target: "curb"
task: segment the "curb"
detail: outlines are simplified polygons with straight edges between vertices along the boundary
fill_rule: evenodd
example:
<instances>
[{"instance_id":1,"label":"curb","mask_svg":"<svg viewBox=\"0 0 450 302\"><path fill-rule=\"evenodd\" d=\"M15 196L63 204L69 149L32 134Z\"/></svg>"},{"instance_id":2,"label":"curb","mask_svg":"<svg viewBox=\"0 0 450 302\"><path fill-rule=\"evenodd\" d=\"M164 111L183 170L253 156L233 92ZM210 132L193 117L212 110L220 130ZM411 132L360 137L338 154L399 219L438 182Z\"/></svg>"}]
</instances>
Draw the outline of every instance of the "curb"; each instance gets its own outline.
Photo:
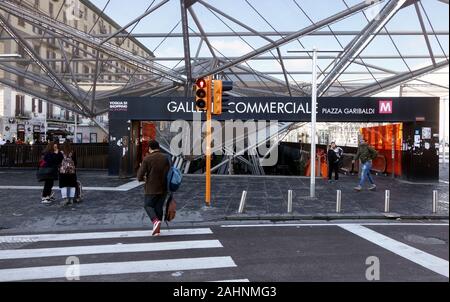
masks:
<instances>
[{"instance_id":1,"label":"curb","mask_svg":"<svg viewBox=\"0 0 450 302\"><path fill-rule=\"evenodd\" d=\"M247 221L264 220L279 221L302 220L373 220L398 220L396 219L405 220L448 220L450 216L446 215L404 215L393 213L387 214L375 214L371 215L349 214L329 214L303 215L281 214L277 215L271 214L251 215L243 214L230 215L225 217L225 221Z\"/></svg>"}]
</instances>

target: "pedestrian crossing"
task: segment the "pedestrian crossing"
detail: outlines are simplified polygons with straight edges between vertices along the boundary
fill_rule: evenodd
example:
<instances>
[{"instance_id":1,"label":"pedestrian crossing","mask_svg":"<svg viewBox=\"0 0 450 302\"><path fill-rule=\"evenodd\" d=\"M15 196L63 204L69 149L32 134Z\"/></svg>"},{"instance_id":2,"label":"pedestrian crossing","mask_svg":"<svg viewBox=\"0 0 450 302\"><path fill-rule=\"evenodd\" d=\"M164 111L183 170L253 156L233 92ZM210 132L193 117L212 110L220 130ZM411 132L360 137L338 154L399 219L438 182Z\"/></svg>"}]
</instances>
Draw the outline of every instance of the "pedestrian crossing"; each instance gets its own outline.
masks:
<instances>
[{"instance_id":1,"label":"pedestrian crossing","mask_svg":"<svg viewBox=\"0 0 450 302\"><path fill-rule=\"evenodd\" d=\"M190 276L198 272L197 276L210 278L203 280L193 280L203 282L246 282L250 281L241 277L236 269L237 265L230 256L224 255L223 246L220 241L214 238L214 234L210 228L193 228L165 230L159 237L151 237L151 231L132 231L77 233L42 234L8 236L0 236L0 282L34 281L57 280L79 280L83 281L83 277L89 277L89 280L106 276L125 281L128 274L143 274L144 278L151 278L154 274L166 272L191 272ZM1 245L10 247L12 243L23 243L20 248L2 250ZM170 280L159 281L192 281L179 279ZM231 278L226 281L226 275Z\"/></svg>"}]
</instances>

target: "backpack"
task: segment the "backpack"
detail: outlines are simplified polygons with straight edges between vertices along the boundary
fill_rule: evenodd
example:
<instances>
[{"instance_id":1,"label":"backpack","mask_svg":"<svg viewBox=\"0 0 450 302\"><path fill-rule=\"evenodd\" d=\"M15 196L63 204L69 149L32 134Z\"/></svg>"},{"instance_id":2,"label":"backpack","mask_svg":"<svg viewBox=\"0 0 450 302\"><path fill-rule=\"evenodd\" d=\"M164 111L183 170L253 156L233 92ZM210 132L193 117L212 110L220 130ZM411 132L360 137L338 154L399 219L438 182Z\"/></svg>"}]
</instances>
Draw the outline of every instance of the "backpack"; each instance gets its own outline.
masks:
<instances>
[{"instance_id":1,"label":"backpack","mask_svg":"<svg viewBox=\"0 0 450 302\"><path fill-rule=\"evenodd\" d=\"M181 171L178 169L172 166L171 163L170 159L168 159L169 161L170 166L171 166L167 174L167 182L168 192L175 192L180 188L182 181L183 176Z\"/></svg>"},{"instance_id":2,"label":"backpack","mask_svg":"<svg viewBox=\"0 0 450 302\"><path fill-rule=\"evenodd\" d=\"M68 156L64 155L63 155L64 157L61 164L59 171L62 174L75 174L76 171L75 164L72 158L72 154L71 152Z\"/></svg>"}]
</instances>

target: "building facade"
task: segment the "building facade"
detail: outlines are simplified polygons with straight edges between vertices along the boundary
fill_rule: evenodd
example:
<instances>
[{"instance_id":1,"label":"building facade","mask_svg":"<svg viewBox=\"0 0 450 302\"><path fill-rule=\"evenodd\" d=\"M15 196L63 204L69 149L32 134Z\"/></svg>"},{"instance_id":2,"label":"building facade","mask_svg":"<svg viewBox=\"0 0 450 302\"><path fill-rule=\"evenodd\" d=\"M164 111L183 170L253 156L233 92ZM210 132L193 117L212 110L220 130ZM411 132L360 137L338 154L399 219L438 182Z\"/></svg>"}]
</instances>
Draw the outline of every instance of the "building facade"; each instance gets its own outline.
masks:
<instances>
[{"instance_id":1,"label":"building facade","mask_svg":"<svg viewBox=\"0 0 450 302\"><path fill-rule=\"evenodd\" d=\"M50 92L47 99L39 99L15 89L4 85L0 84L0 139L28 142L42 141L49 138L71 138L75 141L82 143L101 142L106 141L108 137L93 121L52 103ZM78 87L88 92L96 76L96 61L91 59L97 53L94 49L82 44L76 44L63 42L62 46L53 38L38 38L46 34L41 29L11 15L8 20L13 27L25 36L37 38L27 40L38 54L43 58L56 73L62 76L67 76L68 68L60 47L64 47L64 52L73 54L70 67L77 80ZM70 1L54 0L16 0L12 1L27 6L76 29L94 35L106 35L114 32L122 27L107 16L103 14L101 10L87 0L74 0ZM121 61L113 60L103 65L97 80L97 90L105 91L120 87L117 83L124 73L132 71L132 67ZM145 58L153 58L153 53L137 40L133 38L119 38L111 40L114 45ZM0 53L18 55L25 59L26 53L13 39L1 39L0 44ZM38 84L28 79L8 73L0 67L0 77L14 81L21 87ZM39 67L20 60L12 64L39 74ZM97 117L97 122L107 129L108 125L107 115ZM99 53L99 60L109 60L106 54ZM1 38L9 38L8 34L2 31ZM4 16L9 17L4 12L0 11Z\"/></svg>"}]
</instances>

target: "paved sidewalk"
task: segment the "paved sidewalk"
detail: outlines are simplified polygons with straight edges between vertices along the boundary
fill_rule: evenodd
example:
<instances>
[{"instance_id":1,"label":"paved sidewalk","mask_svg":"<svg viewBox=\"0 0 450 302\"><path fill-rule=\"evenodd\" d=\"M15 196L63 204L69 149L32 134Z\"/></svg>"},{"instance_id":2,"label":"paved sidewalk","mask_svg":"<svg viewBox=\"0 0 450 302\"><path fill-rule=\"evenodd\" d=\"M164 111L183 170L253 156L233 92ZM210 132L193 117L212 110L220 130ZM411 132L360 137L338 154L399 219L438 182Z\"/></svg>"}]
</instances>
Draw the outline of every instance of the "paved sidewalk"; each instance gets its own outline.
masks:
<instances>
[{"instance_id":1,"label":"paved sidewalk","mask_svg":"<svg viewBox=\"0 0 450 302\"><path fill-rule=\"evenodd\" d=\"M331 184L322 179L317 179L317 199L309 199L309 178L281 177L219 176L213 177L213 201L212 208L206 209L204 205L204 176L185 176L181 190L175 194L178 207L175 225L229 220L254 219L280 220L303 219L386 218L384 211L384 190L391 190L391 218L448 218L448 183L428 184L413 184L383 176L374 176L379 188L376 192L364 191L359 193L352 191L357 182L356 176L343 176L340 182ZM85 202L72 208L61 208L56 205L48 207L40 204L40 190L0 189L0 229L48 229L52 230L100 227L134 227L151 226L143 208L143 188L141 186L127 191L106 191L98 190L85 192ZM33 171L10 171L0 170L0 186L38 186ZM85 186L118 187L133 181L106 176L106 172L83 172L78 176ZM243 190L249 191L244 215L236 215ZM432 190L439 190L438 216L432 214ZM288 190L294 190L293 215L287 215L287 198ZM342 214L336 214L336 190L342 190Z\"/></svg>"}]
</instances>

